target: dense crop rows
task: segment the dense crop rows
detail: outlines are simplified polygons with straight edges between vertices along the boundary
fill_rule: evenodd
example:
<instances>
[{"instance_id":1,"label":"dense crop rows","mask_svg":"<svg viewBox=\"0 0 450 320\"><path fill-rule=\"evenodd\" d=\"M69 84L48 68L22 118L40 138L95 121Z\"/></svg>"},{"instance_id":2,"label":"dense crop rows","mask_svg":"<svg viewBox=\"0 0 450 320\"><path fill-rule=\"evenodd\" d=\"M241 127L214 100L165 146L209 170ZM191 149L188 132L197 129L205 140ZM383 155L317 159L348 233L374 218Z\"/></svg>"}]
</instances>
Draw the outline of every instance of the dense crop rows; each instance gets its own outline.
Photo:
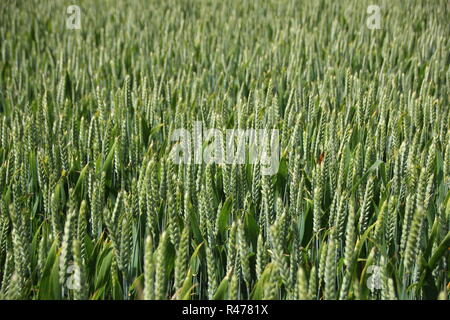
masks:
<instances>
[{"instance_id":1,"label":"dense crop rows","mask_svg":"<svg viewBox=\"0 0 450 320\"><path fill-rule=\"evenodd\" d=\"M366 25L368 1L221 0L161 1L37 1L1 0L0 12L0 299L431 299L448 298L450 230L450 132L449 128L450 60L450 29L448 1L381 1L381 30L369 30ZM171 133L178 128L192 129L195 121L201 121L204 128L277 129L280 134L280 164L276 175L262 175L260 164L175 164L171 157ZM81 6L81 30L66 30L66 6L73 4Z\"/></svg>"}]
</instances>

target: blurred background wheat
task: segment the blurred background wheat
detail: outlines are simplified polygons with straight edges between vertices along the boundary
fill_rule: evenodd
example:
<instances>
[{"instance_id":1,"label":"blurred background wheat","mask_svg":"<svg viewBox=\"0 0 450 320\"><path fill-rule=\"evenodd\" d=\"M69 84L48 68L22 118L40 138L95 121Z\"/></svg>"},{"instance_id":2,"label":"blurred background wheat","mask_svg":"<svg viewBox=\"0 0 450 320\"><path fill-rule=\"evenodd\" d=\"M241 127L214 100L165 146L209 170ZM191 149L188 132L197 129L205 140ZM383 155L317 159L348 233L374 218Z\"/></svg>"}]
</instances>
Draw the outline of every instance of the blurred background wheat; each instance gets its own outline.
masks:
<instances>
[{"instance_id":1,"label":"blurred background wheat","mask_svg":"<svg viewBox=\"0 0 450 320\"><path fill-rule=\"evenodd\" d=\"M0 299L448 299L450 230L450 132L449 128L450 32L448 1L377 1L381 9L381 29L371 30L366 26L368 1L221 0L159 1L37 1L1 0L0 11ZM202 121L206 128L269 128L280 130L280 168L274 176L262 175L260 164L174 164L170 157L172 131L178 128L192 129L194 121ZM66 29L67 6L75 4L80 7L80 30Z\"/></svg>"}]
</instances>

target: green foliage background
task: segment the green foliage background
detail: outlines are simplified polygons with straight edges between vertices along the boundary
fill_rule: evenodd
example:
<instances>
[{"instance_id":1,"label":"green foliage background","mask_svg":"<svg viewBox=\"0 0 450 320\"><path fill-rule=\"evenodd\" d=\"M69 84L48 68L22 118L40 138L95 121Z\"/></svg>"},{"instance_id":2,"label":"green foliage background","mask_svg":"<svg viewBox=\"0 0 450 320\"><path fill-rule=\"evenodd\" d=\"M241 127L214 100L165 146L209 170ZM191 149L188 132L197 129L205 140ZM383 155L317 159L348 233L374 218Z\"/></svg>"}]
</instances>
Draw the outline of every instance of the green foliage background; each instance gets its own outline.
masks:
<instances>
[{"instance_id":1,"label":"green foliage background","mask_svg":"<svg viewBox=\"0 0 450 320\"><path fill-rule=\"evenodd\" d=\"M447 1L295 1L291 0L89 1L0 1L0 299L448 299L450 230L450 137L449 128L450 42L449 6ZM177 128L191 129L194 121L203 121L205 128L263 128L280 130L280 169L275 176L262 176L260 165L174 164L170 158L170 133ZM81 6L81 30L66 30L66 6L74 4ZM366 25L368 4L381 5L381 30L369 30ZM379 266L376 276L370 266Z\"/></svg>"}]
</instances>

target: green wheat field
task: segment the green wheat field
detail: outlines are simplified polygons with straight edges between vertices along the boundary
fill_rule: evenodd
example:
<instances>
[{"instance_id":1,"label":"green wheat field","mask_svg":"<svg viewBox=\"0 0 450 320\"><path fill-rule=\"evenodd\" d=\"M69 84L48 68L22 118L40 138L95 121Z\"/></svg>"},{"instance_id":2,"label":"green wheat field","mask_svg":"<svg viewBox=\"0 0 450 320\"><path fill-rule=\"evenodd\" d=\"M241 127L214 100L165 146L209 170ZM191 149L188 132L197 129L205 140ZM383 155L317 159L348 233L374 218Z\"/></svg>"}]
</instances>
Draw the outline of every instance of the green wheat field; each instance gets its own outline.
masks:
<instances>
[{"instance_id":1,"label":"green wheat field","mask_svg":"<svg viewBox=\"0 0 450 320\"><path fill-rule=\"evenodd\" d=\"M450 7L448 1L229 0L101 1L0 0L0 299L128 299L276 299L285 300L448 299L450 288L450 105ZM224 134L227 129L268 129L279 131L279 166L274 175L263 175L263 163L174 162L172 156L177 143L170 138L175 129L191 130L197 121ZM380 6L380 28L369 28L368 5ZM79 29L69 27L73 14L66 7L79 5ZM204 139L200 147L205 150L211 141Z\"/></svg>"}]
</instances>

